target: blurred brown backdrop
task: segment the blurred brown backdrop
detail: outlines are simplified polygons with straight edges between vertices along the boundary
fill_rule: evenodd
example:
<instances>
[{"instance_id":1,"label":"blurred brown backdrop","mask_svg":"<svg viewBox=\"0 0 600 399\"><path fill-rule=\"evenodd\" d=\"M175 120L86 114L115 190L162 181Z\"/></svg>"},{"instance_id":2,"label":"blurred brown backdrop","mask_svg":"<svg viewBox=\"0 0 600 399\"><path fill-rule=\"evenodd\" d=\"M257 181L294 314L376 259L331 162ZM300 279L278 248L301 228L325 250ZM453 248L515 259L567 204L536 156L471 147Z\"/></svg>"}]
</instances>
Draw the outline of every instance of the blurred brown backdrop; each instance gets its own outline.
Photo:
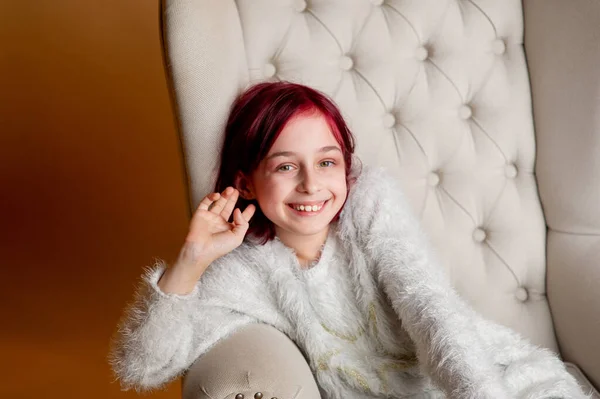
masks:
<instances>
[{"instance_id":1,"label":"blurred brown backdrop","mask_svg":"<svg viewBox=\"0 0 600 399\"><path fill-rule=\"evenodd\" d=\"M159 257L172 262L187 231L187 215L182 162L160 52L157 0L141 0L92 2L77 0L31 1L0 1L0 210L2 275L0 293L2 320L0 347L3 362L0 398L134 398L137 394L121 392L117 383L112 383L106 360L108 342L125 303L131 299L133 287L143 267ZM180 385L177 381L164 391L145 396L151 398L178 398Z\"/></svg>"}]
</instances>

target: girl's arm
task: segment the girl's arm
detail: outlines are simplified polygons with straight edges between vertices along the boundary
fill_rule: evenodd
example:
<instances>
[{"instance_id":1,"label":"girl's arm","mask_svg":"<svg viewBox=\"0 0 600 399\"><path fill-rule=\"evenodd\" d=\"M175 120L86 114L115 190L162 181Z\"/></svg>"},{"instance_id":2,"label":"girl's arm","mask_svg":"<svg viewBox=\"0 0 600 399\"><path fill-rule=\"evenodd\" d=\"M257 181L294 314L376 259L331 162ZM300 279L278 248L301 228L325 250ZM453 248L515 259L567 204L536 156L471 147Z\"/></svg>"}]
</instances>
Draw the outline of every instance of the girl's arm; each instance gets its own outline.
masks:
<instances>
[{"instance_id":1,"label":"girl's arm","mask_svg":"<svg viewBox=\"0 0 600 399\"><path fill-rule=\"evenodd\" d=\"M554 352L546 349L534 346L511 329L481 318L473 326L481 338L484 344L489 350L495 364L503 368L503 378L508 385L513 396L519 398L537 398L541 397L556 398L582 399L591 397L583 392L575 378L568 372L564 364Z\"/></svg>"},{"instance_id":2,"label":"girl's arm","mask_svg":"<svg viewBox=\"0 0 600 399\"><path fill-rule=\"evenodd\" d=\"M160 387L182 374L200 356L206 352L218 341L243 326L256 322L256 319L243 311L249 307L266 310L264 304L257 306L262 291L252 286L253 276L244 268L229 264L213 265L202 277L190 293L184 295L163 292L158 286L158 282L166 268L165 262L159 261L144 274L133 301L126 309L111 343L109 361L124 390L133 388L138 392ZM240 295L239 304L245 308L238 308L236 295ZM236 282L244 281L243 287L236 287Z\"/></svg>"},{"instance_id":3,"label":"girl's arm","mask_svg":"<svg viewBox=\"0 0 600 399\"><path fill-rule=\"evenodd\" d=\"M473 326L479 317L458 295L451 285L443 270L431 256L431 250L417 220L412 215L401 191L394 178L380 169L365 168L352 189L342 215L342 231L352 234L373 261L373 271L414 343L423 369L446 394L450 398L509 398L508 391L501 377L501 368L493 363L492 355Z\"/></svg>"}]
</instances>

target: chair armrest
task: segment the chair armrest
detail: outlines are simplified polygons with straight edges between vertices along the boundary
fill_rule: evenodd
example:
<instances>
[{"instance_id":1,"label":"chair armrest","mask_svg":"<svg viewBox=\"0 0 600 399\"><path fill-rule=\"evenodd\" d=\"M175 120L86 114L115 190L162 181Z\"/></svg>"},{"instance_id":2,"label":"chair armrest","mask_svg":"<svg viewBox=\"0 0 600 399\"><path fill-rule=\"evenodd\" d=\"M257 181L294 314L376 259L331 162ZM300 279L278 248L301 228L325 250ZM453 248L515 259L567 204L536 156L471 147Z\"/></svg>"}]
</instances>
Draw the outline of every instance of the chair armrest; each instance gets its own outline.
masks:
<instances>
[{"instance_id":1,"label":"chair armrest","mask_svg":"<svg viewBox=\"0 0 600 399\"><path fill-rule=\"evenodd\" d=\"M591 399L600 399L600 394L591 383L577 366L571 363L565 363L565 368L566 366L568 372L575 377L577 381L585 393L591 395Z\"/></svg>"},{"instance_id":2,"label":"chair armrest","mask_svg":"<svg viewBox=\"0 0 600 399\"><path fill-rule=\"evenodd\" d=\"M261 392L263 399L320 399L319 390L308 364L299 349L287 336L271 326L260 324L253 324L238 331L229 337L221 341L194 363L183 378L182 399L235 399L238 394L243 394L245 399L254 399L256 393Z\"/></svg>"}]
</instances>

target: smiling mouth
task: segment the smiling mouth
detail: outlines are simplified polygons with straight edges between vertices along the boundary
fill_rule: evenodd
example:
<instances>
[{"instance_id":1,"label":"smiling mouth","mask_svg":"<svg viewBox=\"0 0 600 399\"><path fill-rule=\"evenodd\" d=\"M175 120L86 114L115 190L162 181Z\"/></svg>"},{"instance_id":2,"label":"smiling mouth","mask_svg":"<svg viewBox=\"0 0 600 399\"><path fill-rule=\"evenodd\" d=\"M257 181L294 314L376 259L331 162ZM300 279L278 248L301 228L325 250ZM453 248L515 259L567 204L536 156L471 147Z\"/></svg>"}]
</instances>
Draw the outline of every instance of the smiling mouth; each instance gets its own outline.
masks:
<instances>
[{"instance_id":1,"label":"smiling mouth","mask_svg":"<svg viewBox=\"0 0 600 399\"><path fill-rule=\"evenodd\" d=\"M307 204L299 203L294 203L288 204L289 207L295 210L300 212L311 213L315 213L320 211L323 207L329 200L328 200L320 202Z\"/></svg>"}]
</instances>

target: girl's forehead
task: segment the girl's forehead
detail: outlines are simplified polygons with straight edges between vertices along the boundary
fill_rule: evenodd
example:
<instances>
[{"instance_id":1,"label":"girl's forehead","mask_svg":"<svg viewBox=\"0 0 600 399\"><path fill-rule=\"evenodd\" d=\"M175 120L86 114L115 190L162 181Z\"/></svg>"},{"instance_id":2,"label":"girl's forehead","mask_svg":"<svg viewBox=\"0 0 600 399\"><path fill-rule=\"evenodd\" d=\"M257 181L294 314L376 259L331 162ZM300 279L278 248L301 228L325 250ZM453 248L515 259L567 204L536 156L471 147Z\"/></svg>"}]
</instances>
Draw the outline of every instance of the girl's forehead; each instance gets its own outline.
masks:
<instances>
[{"instance_id":1,"label":"girl's forehead","mask_svg":"<svg viewBox=\"0 0 600 399\"><path fill-rule=\"evenodd\" d=\"M288 121L273 144L270 152L281 150L281 147L295 147L301 149L308 149L312 148L319 149L327 145L337 145L337 142L329 124L324 116L316 112L311 114L303 114L296 116ZM293 148L286 148L286 150L293 150Z\"/></svg>"}]
</instances>

